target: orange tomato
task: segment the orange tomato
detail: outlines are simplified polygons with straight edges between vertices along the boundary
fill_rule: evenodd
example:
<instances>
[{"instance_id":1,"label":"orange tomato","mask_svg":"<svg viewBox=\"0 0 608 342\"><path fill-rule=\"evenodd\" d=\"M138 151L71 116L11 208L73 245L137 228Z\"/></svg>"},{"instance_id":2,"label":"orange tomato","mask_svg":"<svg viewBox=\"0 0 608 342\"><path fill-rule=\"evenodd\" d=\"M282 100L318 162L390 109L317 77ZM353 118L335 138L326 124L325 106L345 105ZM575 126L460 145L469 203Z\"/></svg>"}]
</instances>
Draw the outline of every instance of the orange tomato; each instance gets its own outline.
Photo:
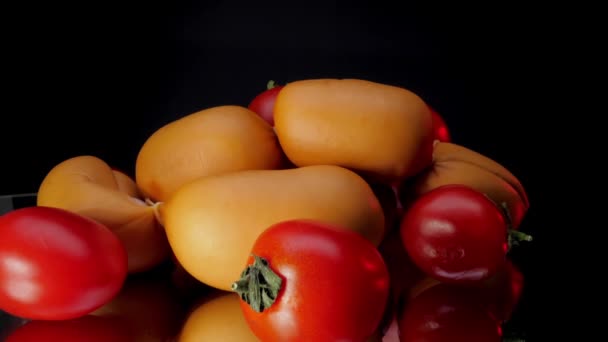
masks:
<instances>
[{"instance_id":1,"label":"orange tomato","mask_svg":"<svg viewBox=\"0 0 608 342\"><path fill-rule=\"evenodd\" d=\"M336 165L359 171L368 176L390 181L400 180L406 177L417 173L430 164L432 149L432 118L430 110L423 100L413 92L403 88L369 81L354 79L312 79L296 81L286 84L277 97L274 109L275 130L283 149L290 160L297 166L304 166L324 164Z\"/></svg>"},{"instance_id":2,"label":"orange tomato","mask_svg":"<svg viewBox=\"0 0 608 342\"><path fill-rule=\"evenodd\" d=\"M272 127L254 112L246 108L238 106L220 106L199 111L165 125L152 134L140 149L136 162L136 182L144 195L154 201L164 201L181 186L200 177L242 170L257 169L278 169L281 165L281 150Z\"/></svg>"},{"instance_id":3,"label":"orange tomato","mask_svg":"<svg viewBox=\"0 0 608 342\"><path fill-rule=\"evenodd\" d=\"M375 245L379 244L384 234L384 217L381 205L368 184L354 172L337 166L321 165L283 170L251 170L201 178L182 187L167 201L161 205L160 210L171 247L179 263L191 274L200 281L218 289L230 290L232 284L239 276L256 238L268 227L281 221L292 219L312 219L334 224L359 233Z\"/></svg>"},{"instance_id":4,"label":"orange tomato","mask_svg":"<svg viewBox=\"0 0 608 342\"><path fill-rule=\"evenodd\" d=\"M169 247L164 230L156 220L155 207L147 205L143 200L134 196L138 193L134 181L124 174L112 170L106 162L94 156L78 156L66 160L58 164L46 175L39 188L37 199L37 205L61 208L95 220L110 228L119 238L127 250L129 272L137 272L149 269L157 265L168 257Z\"/></svg>"}]
</instances>

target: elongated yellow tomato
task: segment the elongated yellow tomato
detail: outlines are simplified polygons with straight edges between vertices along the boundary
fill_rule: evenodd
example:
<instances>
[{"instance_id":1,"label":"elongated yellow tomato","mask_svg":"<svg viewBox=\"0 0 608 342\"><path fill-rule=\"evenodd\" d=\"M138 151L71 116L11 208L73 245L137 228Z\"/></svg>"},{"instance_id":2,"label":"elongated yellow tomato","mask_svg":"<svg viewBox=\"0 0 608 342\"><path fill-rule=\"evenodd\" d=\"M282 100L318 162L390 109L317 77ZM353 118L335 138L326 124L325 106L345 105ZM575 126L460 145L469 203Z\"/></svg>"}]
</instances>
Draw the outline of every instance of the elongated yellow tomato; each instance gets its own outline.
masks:
<instances>
[{"instance_id":1,"label":"elongated yellow tomato","mask_svg":"<svg viewBox=\"0 0 608 342\"><path fill-rule=\"evenodd\" d=\"M57 165L46 175L39 188L37 199L37 205L61 208L95 220L105 225L115 233L124 245L127 251L129 272L144 271L158 264L168 257L169 248L164 231L157 221L154 207L146 205L142 200L134 196L137 192L133 181L128 176L112 170L109 165L99 158L92 156L78 156L65 160Z\"/></svg>"},{"instance_id":2,"label":"elongated yellow tomato","mask_svg":"<svg viewBox=\"0 0 608 342\"><path fill-rule=\"evenodd\" d=\"M373 176L388 180L398 180L417 173L430 164L432 151L432 117L429 108L421 98L407 89L363 80L351 79L312 79L288 83L278 95L274 109L275 130L287 157L297 166L303 166L325 164L342 166Z\"/></svg>"},{"instance_id":3,"label":"elongated yellow tomato","mask_svg":"<svg viewBox=\"0 0 608 342\"><path fill-rule=\"evenodd\" d=\"M338 166L320 165L284 170L251 170L201 178L180 188L169 200L161 205L161 214L172 250L183 268L200 281L214 287L229 291L232 283L238 279L256 239L269 226L289 219L313 219L335 224L357 232L377 246L384 235L384 216L379 202L368 184L354 172Z\"/></svg>"},{"instance_id":4,"label":"elongated yellow tomato","mask_svg":"<svg viewBox=\"0 0 608 342\"><path fill-rule=\"evenodd\" d=\"M238 106L220 106L199 111L165 125L150 136L140 150L136 162L136 181L143 194L154 201L164 201L181 186L200 177L234 171L254 169L275 169L280 167L281 159L281 149L271 126L256 114L246 108Z\"/></svg>"},{"instance_id":5,"label":"elongated yellow tomato","mask_svg":"<svg viewBox=\"0 0 608 342\"><path fill-rule=\"evenodd\" d=\"M250 329L246 322L240 307L239 298L236 293L228 293L218 292L208 298L197 306L189 315L184 324L178 337L177 342L197 342L206 341L239 342L255 342L259 341Z\"/></svg>"}]
</instances>

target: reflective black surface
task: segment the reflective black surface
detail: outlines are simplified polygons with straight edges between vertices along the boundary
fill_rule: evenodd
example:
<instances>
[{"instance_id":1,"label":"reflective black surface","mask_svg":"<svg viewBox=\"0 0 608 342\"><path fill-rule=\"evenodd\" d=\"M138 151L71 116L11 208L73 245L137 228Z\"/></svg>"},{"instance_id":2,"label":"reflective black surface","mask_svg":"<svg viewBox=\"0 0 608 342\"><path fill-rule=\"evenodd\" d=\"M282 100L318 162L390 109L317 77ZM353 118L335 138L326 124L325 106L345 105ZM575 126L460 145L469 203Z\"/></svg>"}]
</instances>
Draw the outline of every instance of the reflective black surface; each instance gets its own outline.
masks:
<instances>
[{"instance_id":1,"label":"reflective black surface","mask_svg":"<svg viewBox=\"0 0 608 342\"><path fill-rule=\"evenodd\" d=\"M548 175L550 141L558 139L547 125L556 114L546 107L555 99L542 94L546 76L554 73L543 50L551 30L544 25L542 31L537 28L542 13L528 5L485 4L483 8L460 3L365 1L308 1L298 5L287 2L267 3L216 0L140 6L107 3L71 14L73 9L60 8L55 4L14 12L13 19L19 23L4 44L6 69L2 76L8 86L3 103L2 127L9 127L0 137L3 153L0 195L36 192L45 174L60 161L81 154L92 154L133 175L136 155L146 138L163 124L200 109L223 104L245 105L273 79L280 83L314 77L354 77L403 86L419 94L445 118L454 141L496 160L517 175L528 192L532 206L520 228L534 236L534 243L522 245L511 257L525 276L526 286L508 329L527 334L530 340L539 335L543 324L536 320L547 310L537 301L544 295L543 280L548 278L543 272L552 264L545 258L548 235L559 235L561 225L546 221L554 212L550 190L555 185ZM29 198L11 199L11 205L27 205Z\"/></svg>"}]
</instances>

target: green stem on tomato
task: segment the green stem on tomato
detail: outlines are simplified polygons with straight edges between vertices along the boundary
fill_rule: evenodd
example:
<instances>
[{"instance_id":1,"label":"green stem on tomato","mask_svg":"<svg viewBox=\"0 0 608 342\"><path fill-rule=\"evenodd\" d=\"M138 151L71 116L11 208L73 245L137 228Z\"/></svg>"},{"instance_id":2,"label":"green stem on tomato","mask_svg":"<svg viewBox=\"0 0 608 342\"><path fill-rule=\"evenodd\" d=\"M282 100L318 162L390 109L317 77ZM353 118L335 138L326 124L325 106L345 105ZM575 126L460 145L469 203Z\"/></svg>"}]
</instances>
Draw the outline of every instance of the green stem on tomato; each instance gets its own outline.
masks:
<instances>
[{"instance_id":1,"label":"green stem on tomato","mask_svg":"<svg viewBox=\"0 0 608 342\"><path fill-rule=\"evenodd\" d=\"M508 232L508 240L509 248L514 247L512 246L517 246L523 241L529 242L533 240L533 237L530 235L516 230L510 229Z\"/></svg>"},{"instance_id":2,"label":"green stem on tomato","mask_svg":"<svg viewBox=\"0 0 608 342\"><path fill-rule=\"evenodd\" d=\"M253 255L254 261L252 265L248 265L241 275L240 279L236 281L232 284L232 290L240 295L242 300L246 302L253 310L260 313L272 306L276 300L282 285L282 279L271 269L267 260L256 255Z\"/></svg>"},{"instance_id":3,"label":"green stem on tomato","mask_svg":"<svg viewBox=\"0 0 608 342\"><path fill-rule=\"evenodd\" d=\"M276 85L275 81L273 80L269 80L267 84L267 89L269 90L275 87Z\"/></svg>"},{"instance_id":4,"label":"green stem on tomato","mask_svg":"<svg viewBox=\"0 0 608 342\"><path fill-rule=\"evenodd\" d=\"M533 237L530 235L517 230L513 228L512 222L512 218L506 202L502 202L501 206L506 222L507 226L507 230L508 250L511 250L511 248L519 245L523 241L529 242L533 240Z\"/></svg>"}]
</instances>

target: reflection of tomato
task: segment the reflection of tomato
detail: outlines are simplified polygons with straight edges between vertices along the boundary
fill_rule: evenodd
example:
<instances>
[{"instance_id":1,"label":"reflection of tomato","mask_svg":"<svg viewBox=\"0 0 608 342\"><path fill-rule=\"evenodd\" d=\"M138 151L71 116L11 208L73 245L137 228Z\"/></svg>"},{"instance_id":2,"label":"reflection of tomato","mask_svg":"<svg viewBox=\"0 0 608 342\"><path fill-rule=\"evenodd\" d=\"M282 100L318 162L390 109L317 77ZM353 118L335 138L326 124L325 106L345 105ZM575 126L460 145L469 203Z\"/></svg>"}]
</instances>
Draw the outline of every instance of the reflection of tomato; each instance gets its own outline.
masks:
<instances>
[{"instance_id":1,"label":"reflection of tomato","mask_svg":"<svg viewBox=\"0 0 608 342\"><path fill-rule=\"evenodd\" d=\"M103 317L120 317L129 327L133 332L134 336L131 342L162 342L176 335L181 325L183 316L183 310L176 294L169 281L161 278L165 275L154 275L141 274L128 278L120 293L111 301L91 314Z\"/></svg>"},{"instance_id":2,"label":"reflection of tomato","mask_svg":"<svg viewBox=\"0 0 608 342\"><path fill-rule=\"evenodd\" d=\"M380 254L374 245L357 233L318 222L299 220L279 223L265 230L255 242L247 268L233 288L241 295L241 306L249 326L257 337L264 341L363 341L372 336L380 322L385 310L389 291L389 274Z\"/></svg>"},{"instance_id":3,"label":"reflection of tomato","mask_svg":"<svg viewBox=\"0 0 608 342\"><path fill-rule=\"evenodd\" d=\"M9 336L5 342L108 342L133 342L130 332L120 319L90 316L84 316L76 319L59 321L31 321L18 328Z\"/></svg>"},{"instance_id":4,"label":"reflection of tomato","mask_svg":"<svg viewBox=\"0 0 608 342\"><path fill-rule=\"evenodd\" d=\"M481 303L481 298L477 297L474 292L448 284L440 284L430 288L411 300L404 308L399 320L400 342L417 342L421 341L430 342L501 342L500 324L489 315Z\"/></svg>"},{"instance_id":5,"label":"reflection of tomato","mask_svg":"<svg viewBox=\"0 0 608 342\"><path fill-rule=\"evenodd\" d=\"M509 259L500 269L495 276L487 280L466 288L466 290L471 292L480 300L480 304L498 321L505 321L509 319L516 308L522 294L524 279L523 275L515 265ZM442 284L441 282L431 277L425 277L410 288L408 295L409 301L425 291L434 286Z\"/></svg>"},{"instance_id":6,"label":"reflection of tomato","mask_svg":"<svg viewBox=\"0 0 608 342\"><path fill-rule=\"evenodd\" d=\"M97 222L62 209L38 206L18 209L0 217L0 309L17 316L30 319L56 320L76 318L84 315L102 306L118 293L127 275L127 254L119 239L107 228Z\"/></svg>"},{"instance_id":7,"label":"reflection of tomato","mask_svg":"<svg viewBox=\"0 0 608 342\"><path fill-rule=\"evenodd\" d=\"M492 277L505 262L507 249L507 226L501 210L484 194L464 185L446 185L432 190L417 198L407 210L401 223L401 235L405 248L415 264L430 276L445 282L458 283L475 283Z\"/></svg>"},{"instance_id":8,"label":"reflection of tomato","mask_svg":"<svg viewBox=\"0 0 608 342\"><path fill-rule=\"evenodd\" d=\"M505 321L509 319L515 310L520 300L523 291L524 281L524 277L520 270L509 260L497 273L494 277L485 282L480 290L484 298L484 303L487 303L489 311L494 315L497 320L501 321Z\"/></svg>"}]
</instances>

